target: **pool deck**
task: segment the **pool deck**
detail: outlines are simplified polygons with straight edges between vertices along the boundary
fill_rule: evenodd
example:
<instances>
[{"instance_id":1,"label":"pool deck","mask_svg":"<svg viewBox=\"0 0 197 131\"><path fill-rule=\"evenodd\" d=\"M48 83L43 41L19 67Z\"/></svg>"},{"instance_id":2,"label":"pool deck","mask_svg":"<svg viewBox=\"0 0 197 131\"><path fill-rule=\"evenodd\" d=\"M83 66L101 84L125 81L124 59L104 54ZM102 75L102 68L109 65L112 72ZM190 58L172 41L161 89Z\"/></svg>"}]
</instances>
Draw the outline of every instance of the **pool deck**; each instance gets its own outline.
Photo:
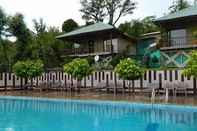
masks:
<instances>
[{"instance_id":1,"label":"pool deck","mask_svg":"<svg viewBox=\"0 0 197 131\"><path fill-rule=\"evenodd\" d=\"M163 95L155 96L157 97L153 100L151 100L151 96L146 94L134 94L136 95L130 94L120 94L116 95L103 93L87 92L78 93L61 91L46 91L42 92L38 91L9 91L5 92L0 92L0 96L22 96L31 97L50 98L66 99L85 100L91 100L116 101L136 102L143 103L152 103L169 104L184 105L197 106L197 96L185 96L169 97L169 100L167 101L165 100L165 96Z\"/></svg>"}]
</instances>

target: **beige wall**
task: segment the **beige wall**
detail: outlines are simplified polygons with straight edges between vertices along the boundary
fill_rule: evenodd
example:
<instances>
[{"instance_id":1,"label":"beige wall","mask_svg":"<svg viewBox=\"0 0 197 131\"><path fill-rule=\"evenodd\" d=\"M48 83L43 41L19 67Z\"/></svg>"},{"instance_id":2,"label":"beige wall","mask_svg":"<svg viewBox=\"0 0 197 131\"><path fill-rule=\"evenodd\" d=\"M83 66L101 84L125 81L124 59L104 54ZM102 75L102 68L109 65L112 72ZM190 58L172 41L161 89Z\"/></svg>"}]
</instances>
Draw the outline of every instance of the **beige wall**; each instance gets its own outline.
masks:
<instances>
[{"instance_id":1,"label":"beige wall","mask_svg":"<svg viewBox=\"0 0 197 131\"><path fill-rule=\"evenodd\" d=\"M136 45L132 43L132 42L122 38L116 38L118 39L114 39L112 40L113 50L114 53L127 53L128 51L128 54L133 55L137 54L136 53ZM94 49L95 53L99 53L104 52L104 40L95 40ZM83 50L87 50L88 52L89 46L88 48L88 44L85 44L88 42L83 42L83 44L81 44L80 48L83 48ZM111 40L107 40L108 43L111 43Z\"/></svg>"},{"instance_id":2,"label":"beige wall","mask_svg":"<svg viewBox=\"0 0 197 131\"><path fill-rule=\"evenodd\" d=\"M121 53L128 53L130 55L136 55L136 44L131 42L131 41L121 38L119 38L118 41L118 52Z\"/></svg>"}]
</instances>

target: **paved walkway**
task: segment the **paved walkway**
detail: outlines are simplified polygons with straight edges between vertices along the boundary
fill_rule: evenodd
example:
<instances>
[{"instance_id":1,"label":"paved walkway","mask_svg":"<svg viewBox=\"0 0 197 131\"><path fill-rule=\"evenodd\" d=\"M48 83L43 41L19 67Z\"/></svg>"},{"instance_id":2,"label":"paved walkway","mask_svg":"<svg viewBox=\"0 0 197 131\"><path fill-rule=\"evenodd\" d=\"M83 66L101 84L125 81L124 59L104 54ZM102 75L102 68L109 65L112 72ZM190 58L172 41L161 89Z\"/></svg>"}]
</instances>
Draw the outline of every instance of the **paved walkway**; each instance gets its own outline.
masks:
<instances>
[{"instance_id":1,"label":"paved walkway","mask_svg":"<svg viewBox=\"0 0 197 131\"><path fill-rule=\"evenodd\" d=\"M134 95L130 94L120 94L116 95L103 93L87 92L79 93L74 93L62 91L63 92L49 91L40 92L38 91L11 91L7 92L0 92L1 97L2 96L4 95L13 96L21 96L36 97L51 98L70 99L80 99L87 100L91 99L96 100L103 100L122 101L136 102L151 103L163 103L185 105L190 105L197 106L197 96L188 96L186 97L184 96L170 97L167 103L165 100L165 96L164 95L156 96L156 97L154 101L151 100L151 96L147 94L138 94Z\"/></svg>"}]
</instances>

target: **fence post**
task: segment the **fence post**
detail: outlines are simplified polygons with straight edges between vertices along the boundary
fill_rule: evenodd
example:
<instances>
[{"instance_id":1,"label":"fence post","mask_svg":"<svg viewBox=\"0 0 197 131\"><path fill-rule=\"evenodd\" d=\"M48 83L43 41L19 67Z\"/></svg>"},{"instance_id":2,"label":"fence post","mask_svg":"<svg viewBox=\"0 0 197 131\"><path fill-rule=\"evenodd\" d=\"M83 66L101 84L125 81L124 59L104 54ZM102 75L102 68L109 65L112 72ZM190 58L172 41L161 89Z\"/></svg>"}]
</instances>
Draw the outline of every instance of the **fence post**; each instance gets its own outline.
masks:
<instances>
[{"instance_id":1,"label":"fence post","mask_svg":"<svg viewBox=\"0 0 197 131\"><path fill-rule=\"evenodd\" d=\"M159 89L162 89L162 74L160 72L159 77Z\"/></svg>"},{"instance_id":2,"label":"fence post","mask_svg":"<svg viewBox=\"0 0 197 131\"><path fill-rule=\"evenodd\" d=\"M93 73L91 76L91 85L92 89L94 85L93 81L94 83L93 77Z\"/></svg>"},{"instance_id":3,"label":"fence post","mask_svg":"<svg viewBox=\"0 0 197 131\"><path fill-rule=\"evenodd\" d=\"M140 81L140 87L142 93L143 87L143 78L141 76Z\"/></svg>"},{"instance_id":4,"label":"fence post","mask_svg":"<svg viewBox=\"0 0 197 131\"><path fill-rule=\"evenodd\" d=\"M23 78L20 77L20 86L22 90L23 87Z\"/></svg>"},{"instance_id":5,"label":"fence post","mask_svg":"<svg viewBox=\"0 0 197 131\"><path fill-rule=\"evenodd\" d=\"M13 88L15 88L15 75L13 75Z\"/></svg>"},{"instance_id":6,"label":"fence post","mask_svg":"<svg viewBox=\"0 0 197 131\"><path fill-rule=\"evenodd\" d=\"M194 95L197 95L197 85L196 78L193 78L193 87Z\"/></svg>"},{"instance_id":7,"label":"fence post","mask_svg":"<svg viewBox=\"0 0 197 131\"><path fill-rule=\"evenodd\" d=\"M107 73L106 78L106 84L107 92L109 92L109 77Z\"/></svg>"},{"instance_id":8,"label":"fence post","mask_svg":"<svg viewBox=\"0 0 197 131\"><path fill-rule=\"evenodd\" d=\"M7 89L7 73L4 73L4 87L6 91Z\"/></svg>"},{"instance_id":9,"label":"fence post","mask_svg":"<svg viewBox=\"0 0 197 131\"><path fill-rule=\"evenodd\" d=\"M65 84L64 82L65 86L65 90L67 90L67 75L65 73L64 78Z\"/></svg>"},{"instance_id":10,"label":"fence post","mask_svg":"<svg viewBox=\"0 0 197 131\"><path fill-rule=\"evenodd\" d=\"M117 93L117 76L115 72L114 74L114 80L115 84L114 89L115 87L114 92L116 95Z\"/></svg>"}]
</instances>

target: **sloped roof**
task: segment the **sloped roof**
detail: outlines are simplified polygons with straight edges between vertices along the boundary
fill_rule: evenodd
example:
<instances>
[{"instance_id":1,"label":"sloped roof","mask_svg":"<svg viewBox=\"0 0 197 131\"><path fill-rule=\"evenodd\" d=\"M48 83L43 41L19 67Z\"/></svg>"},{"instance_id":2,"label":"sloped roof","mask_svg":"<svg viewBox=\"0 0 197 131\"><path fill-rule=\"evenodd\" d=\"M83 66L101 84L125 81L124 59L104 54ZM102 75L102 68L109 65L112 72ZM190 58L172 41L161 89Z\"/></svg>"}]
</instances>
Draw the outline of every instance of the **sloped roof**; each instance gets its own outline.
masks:
<instances>
[{"instance_id":1,"label":"sloped roof","mask_svg":"<svg viewBox=\"0 0 197 131\"><path fill-rule=\"evenodd\" d=\"M177 12L164 16L155 20L155 22L159 22L166 21L174 19L188 17L193 16L197 16L197 6L193 6L188 8L187 8Z\"/></svg>"},{"instance_id":2,"label":"sloped roof","mask_svg":"<svg viewBox=\"0 0 197 131\"><path fill-rule=\"evenodd\" d=\"M59 36L56 38L62 38L66 37L73 36L81 34L94 32L106 30L115 29L115 27L111 25L107 24L105 24L100 22L95 24L87 26L86 26L70 32Z\"/></svg>"}]
</instances>

